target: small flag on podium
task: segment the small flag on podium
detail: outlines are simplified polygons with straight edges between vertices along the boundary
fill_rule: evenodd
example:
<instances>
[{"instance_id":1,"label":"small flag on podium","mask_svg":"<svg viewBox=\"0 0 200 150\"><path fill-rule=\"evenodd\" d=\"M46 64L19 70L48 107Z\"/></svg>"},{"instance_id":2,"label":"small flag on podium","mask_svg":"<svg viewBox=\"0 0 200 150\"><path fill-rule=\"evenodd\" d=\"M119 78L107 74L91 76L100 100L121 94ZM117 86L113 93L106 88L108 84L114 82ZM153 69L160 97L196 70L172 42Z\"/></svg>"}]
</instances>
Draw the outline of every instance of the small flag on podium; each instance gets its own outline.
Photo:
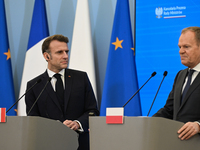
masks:
<instances>
[{"instance_id":1,"label":"small flag on podium","mask_svg":"<svg viewBox=\"0 0 200 150\"><path fill-rule=\"evenodd\" d=\"M0 122L6 122L6 108L0 108Z\"/></svg>"},{"instance_id":2,"label":"small flag on podium","mask_svg":"<svg viewBox=\"0 0 200 150\"><path fill-rule=\"evenodd\" d=\"M124 110L124 108L122 107L115 107L111 108L106 108L106 123L109 124L123 124Z\"/></svg>"}]
</instances>

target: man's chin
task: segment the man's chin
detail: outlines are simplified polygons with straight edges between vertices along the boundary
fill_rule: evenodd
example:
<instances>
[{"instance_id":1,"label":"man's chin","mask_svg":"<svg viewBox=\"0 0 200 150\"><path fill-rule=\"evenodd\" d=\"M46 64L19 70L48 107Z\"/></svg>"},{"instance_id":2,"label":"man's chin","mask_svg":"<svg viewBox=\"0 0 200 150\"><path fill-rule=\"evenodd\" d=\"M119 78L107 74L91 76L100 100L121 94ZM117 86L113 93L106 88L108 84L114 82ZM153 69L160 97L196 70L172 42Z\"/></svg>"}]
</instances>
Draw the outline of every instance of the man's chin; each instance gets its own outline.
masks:
<instances>
[{"instance_id":1,"label":"man's chin","mask_svg":"<svg viewBox=\"0 0 200 150\"><path fill-rule=\"evenodd\" d=\"M63 69L65 69L69 66L67 65L62 65L61 68Z\"/></svg>"},{"instance_id":2,"label":"man's chin","mask_svg":"<svg viewBox=\"0 0 200 150\"><path fill-rule=\"evenodd\" d=\"M181 61L182 64L187 67L191 68L191 64L186 63L188 62Z\"/></svg>"},{"instance_id":3,"label":"man's chin","mask_svg":"<svg viewBox=\"0 0 200 150\"><path fill-rule=\"evenodd\" d=\"M181 62L183 65L187 65L187 62L185 60L181 60Z\"/></svg>"}]
</instances>

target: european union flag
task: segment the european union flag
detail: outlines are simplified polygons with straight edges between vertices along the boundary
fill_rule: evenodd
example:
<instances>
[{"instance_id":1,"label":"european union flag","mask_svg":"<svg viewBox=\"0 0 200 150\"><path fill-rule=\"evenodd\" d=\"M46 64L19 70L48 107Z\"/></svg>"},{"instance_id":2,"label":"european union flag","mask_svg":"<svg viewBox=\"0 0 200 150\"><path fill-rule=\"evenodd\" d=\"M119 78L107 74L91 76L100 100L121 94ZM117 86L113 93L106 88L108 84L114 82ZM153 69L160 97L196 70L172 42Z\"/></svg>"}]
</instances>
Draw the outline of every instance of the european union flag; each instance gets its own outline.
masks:
<instances>
[{"instance_id":1,"label":"european union flag","mask_svg":"<svg viewBox=\"0 0 200 150\"><path fill-rule=\"evenodd\" d=\"M1 64L0 71L0 84L1 82L0 91L0 106L1 108L4 107L8 110L15 102L14 88L13 84L13 80L11 66L11 57L9 48L7 30L6 21L4 4L4 0L0 0L0 32L1 30L0 37L0 66ZM7 115L16 115L16 113L14 110L15 108L13 107L8 113Z\"/></svg>"},{"instance_id":2,"label":"european union flag","mask_svg":"<svg viewBox=\"0 0 200 150\"><path fill-rule=\"evenodd\" d=\"M106 116L106 107L122 107L132 96L138 89L137 73L136 72L135 57L133 43L131 26L129 10L129 5L128 0L118 0L117 2L114 20L112 33L108 58L107 65L106 73L102 98L101 104L101 108L100 112L101 116ZM140 98L139 93L124 107L124 116L141 116L141 111Z\"/></svg>"}]
</instances>

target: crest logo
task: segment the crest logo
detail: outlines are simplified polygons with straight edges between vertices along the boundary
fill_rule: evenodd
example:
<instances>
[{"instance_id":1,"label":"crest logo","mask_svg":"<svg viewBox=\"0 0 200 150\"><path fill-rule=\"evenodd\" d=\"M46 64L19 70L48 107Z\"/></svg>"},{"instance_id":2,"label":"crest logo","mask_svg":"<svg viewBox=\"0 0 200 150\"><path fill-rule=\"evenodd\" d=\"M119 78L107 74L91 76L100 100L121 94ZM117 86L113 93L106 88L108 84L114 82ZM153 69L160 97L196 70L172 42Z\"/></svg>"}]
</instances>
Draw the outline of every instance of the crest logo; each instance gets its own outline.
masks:
<instances>
[{"instance_id":1,"label":"crest logo","mask_svg":"<svg viewBox=\"0 0 200 150\"><path fill-rule=\"evenodd\" d=\"M163 11L162 7L159 7L155 9L155 13L157 16L155 17L159 19L162 18Z\"/></svg>"}]
</instances>

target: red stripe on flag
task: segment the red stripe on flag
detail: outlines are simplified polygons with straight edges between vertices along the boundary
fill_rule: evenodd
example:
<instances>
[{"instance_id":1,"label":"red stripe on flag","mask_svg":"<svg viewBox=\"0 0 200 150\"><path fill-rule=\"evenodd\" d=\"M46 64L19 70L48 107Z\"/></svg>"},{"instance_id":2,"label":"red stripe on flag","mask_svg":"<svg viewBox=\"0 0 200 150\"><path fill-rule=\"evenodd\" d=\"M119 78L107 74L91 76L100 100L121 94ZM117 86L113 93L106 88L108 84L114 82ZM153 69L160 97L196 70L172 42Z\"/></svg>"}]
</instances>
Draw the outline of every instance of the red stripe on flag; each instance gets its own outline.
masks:
<instances>
[{"instance_id":1,"label":"red stripe on flag","mask_svg":"<svg viewBox=\"0 0 200 150\"><path fill-rule=\"evenodd\" d=\"M0 122L6 122L5 118L6 114L6 108L1 108L1 121Z\"/></svg>"},{"instance_id":2,"label":"red stripe on flag","mask_svg":"<svg viewBox=\"0 0 200 150\"><path fill-rule=\"evenodd\" d=\"M106 123L109 124L123 124L123 116L106 116Z\"/></svg>"}]
</instances>

